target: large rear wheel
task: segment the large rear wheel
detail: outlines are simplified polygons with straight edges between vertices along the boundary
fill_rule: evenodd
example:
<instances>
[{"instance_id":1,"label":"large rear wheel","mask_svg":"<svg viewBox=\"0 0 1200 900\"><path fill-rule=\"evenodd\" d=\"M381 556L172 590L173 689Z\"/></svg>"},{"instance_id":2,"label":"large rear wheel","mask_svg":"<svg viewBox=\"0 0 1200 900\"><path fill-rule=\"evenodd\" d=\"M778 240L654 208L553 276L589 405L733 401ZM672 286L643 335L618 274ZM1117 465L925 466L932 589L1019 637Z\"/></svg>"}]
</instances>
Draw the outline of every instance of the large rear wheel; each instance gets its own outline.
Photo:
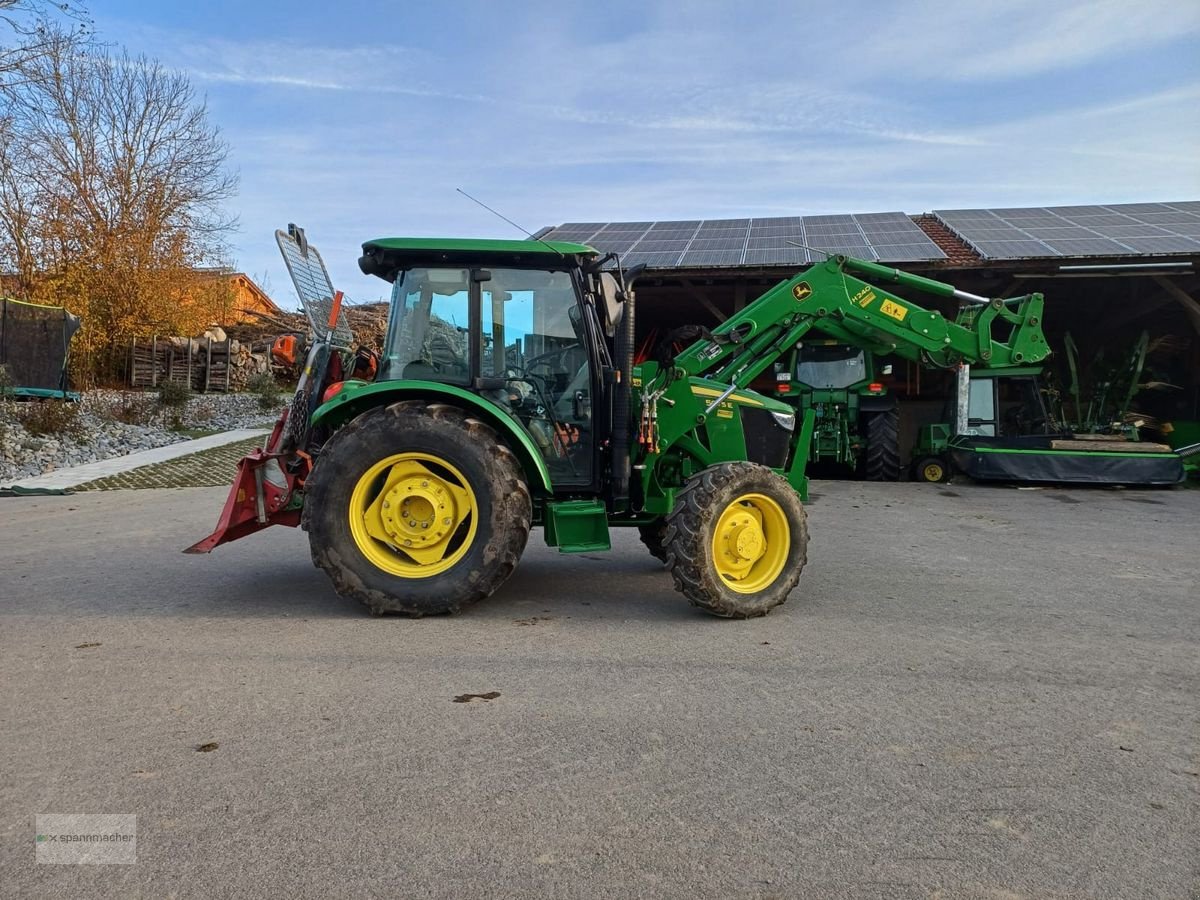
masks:
<instances>
[{"instance_id":1,"label":"large rear wheel","mask_svg":"<svg viewBox=\"0 0 1200 900\"><path fill-rule=\"evenodd\" d=\"M894 406L889 409L865 414L867 443L863 471L867 481L898 481L901 473L901 463L899 445L899 410Z\"/></svg>"},{"instance_id":2,"label":"large rear wheel","mask_svg":"<svg viewBox=\"0 0 1200 900\"><path fill-rule=\"evenodd\" d=\"M805 511L795 491L783 478L764 466L744 461L715 465L691 477L678 494L674 511L668 516L665 543L667 562L678 590L685 594L691 603L712 614L729 618L746 618L763 615L784 602L797 583L806 561L808 537Z\"/></svg>"},{"instance_id":3,"label":"large rear wheel","mask_svg":"<svg viewBox=\"0 0 1200 900\"><path fill-rule=\"evenodd\" d=\"M417 616L455 611L494 592L513 571L527 542L531 521L531 497L516 457L490 427L451 405L404 401L365 414L337 431L325 446L306 485L304 516L314 563L327 572L339 594L356 599L376 614L395 612Z\"/></svg>"}]
</instances>

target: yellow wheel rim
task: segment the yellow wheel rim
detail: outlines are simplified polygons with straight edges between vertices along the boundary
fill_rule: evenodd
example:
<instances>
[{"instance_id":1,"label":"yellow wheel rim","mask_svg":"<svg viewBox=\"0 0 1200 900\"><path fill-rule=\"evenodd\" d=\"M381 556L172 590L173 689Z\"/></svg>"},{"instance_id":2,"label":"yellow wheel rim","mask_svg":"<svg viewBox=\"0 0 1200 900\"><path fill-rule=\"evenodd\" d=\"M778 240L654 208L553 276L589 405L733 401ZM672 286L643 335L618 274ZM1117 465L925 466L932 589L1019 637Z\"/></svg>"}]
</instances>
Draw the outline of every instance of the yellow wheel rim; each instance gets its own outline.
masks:
<instances>
[{"instance_id":1,"label":"yellow wheel rim","mask_svg":"<svg viewBox=\"0 0 1200 900\"><path fill-rule=\"evenodd\" d=\"M941 464L935 462L931 462L922 467L922 473L923 479L928 482L940 482L944 476L944 470Z\"/></svg>"},{"instance_id":2,"label":"yellow wheel rim","mask_svg":"<svg viewBox=\"0 0 1200 900\"><path fill-rule=\"evenodd\" d=\"M763 590L777 579L786 564L791 544L790 527L783 509L774 499L760 493L751 493L740 496L725 508L718 520L713 535L712 550L715 567L724 584L735 592L749 594Z\"/></svg>"},{"instance_id":3,"label":"yellow wheel rim","mask_svg":"<svg viewBox=\"0 0 1200 900\"><path fill-rule=\"evenodd\" d=\"M456 467L432 454L413 452L391 455L374 464L360 478L352 491L349 507L349 524L355 544L367 559L381 570L403 578L426 578L445 572L459 562L469 549L476 535L479 513L476 498L468 481Z\"/></svg>"}]
</instances>

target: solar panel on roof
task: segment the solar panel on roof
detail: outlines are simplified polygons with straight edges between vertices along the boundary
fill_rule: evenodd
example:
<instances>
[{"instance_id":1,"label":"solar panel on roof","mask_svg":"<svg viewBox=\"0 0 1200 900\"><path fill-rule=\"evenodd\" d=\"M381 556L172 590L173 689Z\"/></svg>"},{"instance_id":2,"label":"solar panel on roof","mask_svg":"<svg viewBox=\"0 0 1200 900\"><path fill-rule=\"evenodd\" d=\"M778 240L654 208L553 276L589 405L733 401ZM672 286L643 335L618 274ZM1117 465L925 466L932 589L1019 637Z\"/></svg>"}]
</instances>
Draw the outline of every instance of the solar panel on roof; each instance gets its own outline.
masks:
<instances>
[{"instance_id":1,"label":"solar panel on roof","mask_svg":"<svg viewBox=\"0 0 1200 900\"><path fill-rule=\"evenodd\" d=\"M773 236L759 237L751 236L746 243L746 248L755 249L786 248L805 243L799 236L793 238L786 236Z\"/></svg>"},{"instance_id":2,"label":"solar panel on roof","mask_svg":"<svg viewBox=\"0 0 1200 900\"><path fill-rule=\"evenodd\" d=\"M606 252L626 253L632 249L635 245L637 241L627 240L606 240L594 242L597 246L596 249Z\"/></svg>"},{"instance_id":3,"label":"solar panel on roof","mask_svg":"<svg viewBox=\"0 0 1200 900\"><path fill-rule=\"evenodd\" d=\"M1200 217L1178 207L1196 200L1174 204L1145 203L1050 207L1038 211L1032 208L986 210L995 219L990 224L974 210L936 210L934 215L987 258L998 258L1008 254L1026 256L1107 256L1185 253L1193 250L1190 239L1193 226L1200 234ZM1035 241L1046 245L1041 253L1034 253L1028 244Z\"/></svg>"},{"instance_id":4,"label":"solar panel on roof","mask_svg":"<svg viewBox=\"0 0 1200 900\"><path fill-rule=\"evenodd\" d=\"M633 248L633 252L644 253L675 251L682 252L688 245L688 241L662 241L645 238L637 243Z\"/></svg>"},{"instance_id":5,"label":"solar panel on roof","mask_svg":"<svg viewBox=\"0 0 1200 900\"><path fill-rule=\"evenodd\" d=\"M1130 224L1128 225L1113 225L1101 226L1093 229L1103 236L1119 240L1132 237L1146 237L1167 236L1172 233L1168 230L1154 225L1138 224Z\"/></svg>"},{"instance_id":6,"label":"solar panel on roof","mask_svg":"<svg viewBox=\"0 0 1200 900\"><path fill-rule=\"evenodd\" d=\"M852 215L821 215L819 216L809 216L803 217L803 221L806 226L815 225L854 224L854 219Z\"/></svg>"},{"instance_id":7,"label":"solar panel on roof","mask_svg":"<svg viewBox=\"0 0 1200 900\"><path fill-rule=\"evenodd\" d=\"M1107 205L1103 208L1116 212L1131 214L1135 214L1161 212L1164 208L1163 204L1155 203L1131 203L1129 204L1111 204Z\"/></svg>"},{"instance_id":8,"label":"solar panel on roof","mask_svg":"<svg viewBox=\"0 0 1200 900\"><path fill-rule=\"evenodd\" d=\"M740 249L735 251L687 251L679 261L680 266L732 266L741 265L743 258L743 253Z\"/></svg>"},{"instance_id":9,"label":"solar panel on roof","mask_svg":"<svg viewBox=\"0 0 1200 900\"><path fill-rule=\"evenodd\" d=\"M803 264L809 261L809 257L806 251L800 248L794 248L788 249L781 248L777 249L757 250L746 250L745 259L746 264L769 265L794 265Z\"/></svg>"},{"instance_id":10,"label":"solar panel on roof","mask_svg":"<svg viewBox=\"0 0 1200 900\"><path fill-rule=\"evenodd\" d=\"M688 251L726 251L736 249L740 252L746 241L740 236L735 240L719 239L697 238L690 243L688 247Z\"/></svg>"},{"instance_id":11,"label":"solar panel on roof","mask_svg":"<svg viewBox=\"0 0 1200 900\"><path fill-rule=\"evenodd\" d=\"M657 266L668 267L676 265L682 253L678 252L671 252L639 253L634 251L621 261L626 268L632 265L643 264L650 266Z\"/></svg>"},{"instance_id":12,"label":"solar panel on roof","mask_svg":"<svg viewBox=\"0 0 1200 900\"><path fill-rule=\"evenodd\" d=\"M1064 256L1087 256L1091 255L1102 256L1120 255L1127 252L1127 248L1118 242L1098 237L1088 238L1048 240L1044 242L1053 250Z\"/></svg>"},{"instance_id":13,"label":"solar panel on roof","mask_svg":"<svg viewBox=\"0 0 1200 900\"><path fill-rule=\"evenodd\" d=\"M752 238L756 238L778 236L785 236L797 238L802 238L805 232L801 229L788 226L776 227L765 227L751 229L748 235Z\"/></svg>"},{"instance_id":14,"label":"solar panel on roof","mask_svg":"<svg viewBox=\"0 0 1200 900\"><path fill-rule=\"evenodd\" d=\"M1159 224L1169 226L1176 224L1185 224L1195 222L1200 222L1200 216L1184 210L1176 211L1172 210L1154 213L1144 213L1137 216L1138 221L1150 224Z\"/></svg>"},{"instance_id":15,"label":"solar panel on roof","mask_svg":"<svg viewBox=\"0 0 1200 900\"><path fill-rule=\"evenodd\" d=\"M854 218L861 224L894 221L911 221L910 217L902 212L886 212L882 213L854 214Z\"/></svg>"},{"instance_id":16,"label":"solar panel on roof","mask_svg":"<svg viewBox=\"0 0 1200 900\"><path fill-rule=\"evenodd\" d=\"M982 241L972 244L984 258L996 258L1013 257L1017 258L1057 256L1058 254L1037 241L1028 241L1014 240L1012 241Z\"/></svg>"},{"instance_id":17,"label":"solar panel on roof","mask_svg":"<svg viewBox=\"0 0 1200 900\"><path fill-rule=\"evenodd\" d=\"M1092 215L1076 215L1068 217L1063 217L1060 221L1087 228L1105 225L1122 225L1135 224L1137 220L1128 216L1111 213Z\"/></svg>"},{"instance_id":18,"label":"solar panel on roof","mask_svg":"<svg viewBox=\"0 0 1200 900\"><path fill-rule=\"evenodd\" d=\"M741 264L788 267L802 265L816 258L825 258L825 253L806 251L802 245L825 247L829 253L843 253L869 259L880 258L882 252L896 259L945 259L945 254L904 212L891 212L803 217L793 216L748 219L666 220L659 222L606 223L569 223L545 234L544 239L584 240L603 252L624 253L628 265L644 262L655 267L686 266L720 266ZM899 248L882 251L884 247Z\"/></svg>"},{"instance_id":19,"label":"solar panel on roof","mask_svg":"<svg viewBox=\"0 0 1200 900\"><path fill-rule=\"evenodd\" d=\"M1121 243L1137 253L1153 254L1194 253L1200 252L1200 240L1195 237L1170 235L1165 237L1143 238L1132 237L1123 239Z\"/></svg>"},{"instance_id":20,"label":"solar panel on roof","mask_svg":"<svg viewBox=\"0 0 1200 900\"><path fill-rule=\"evenodd\" d=\"M945 254L931 242L920 244L902 244L878 246L875 247L879 260L890 262L922 261L944 258ZM931 246L935 252L929 251Z\"/></svg>"}]
</instances>

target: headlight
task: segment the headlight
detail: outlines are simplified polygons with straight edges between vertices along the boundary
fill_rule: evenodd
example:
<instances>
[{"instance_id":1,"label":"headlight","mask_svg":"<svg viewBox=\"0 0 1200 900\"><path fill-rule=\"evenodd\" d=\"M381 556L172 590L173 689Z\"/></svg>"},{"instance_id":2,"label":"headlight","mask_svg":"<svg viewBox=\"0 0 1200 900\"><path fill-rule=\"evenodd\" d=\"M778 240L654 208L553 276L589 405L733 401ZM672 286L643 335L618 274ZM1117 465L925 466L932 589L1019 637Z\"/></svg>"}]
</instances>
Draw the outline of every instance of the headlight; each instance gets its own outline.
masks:
<instances>
[{"instance_id":1,"label":"headlight","mask_svg":"<svg viewBox=\"0 0 1200 900\"><path fill-rule=\"evenodd\" d=\"M789 431L793 431L795 423L795 415L791 413L772 411L772 415L777 423L783 428Z\"/></svg>"}]
</instances>

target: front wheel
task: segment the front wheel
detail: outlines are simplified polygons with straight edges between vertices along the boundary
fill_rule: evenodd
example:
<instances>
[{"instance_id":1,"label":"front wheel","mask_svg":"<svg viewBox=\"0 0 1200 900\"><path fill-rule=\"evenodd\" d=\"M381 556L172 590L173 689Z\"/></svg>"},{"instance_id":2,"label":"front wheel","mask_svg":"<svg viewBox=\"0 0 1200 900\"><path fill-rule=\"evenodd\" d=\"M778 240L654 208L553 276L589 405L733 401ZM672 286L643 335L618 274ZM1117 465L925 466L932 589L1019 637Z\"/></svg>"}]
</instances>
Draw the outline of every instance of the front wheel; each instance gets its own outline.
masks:
<instances>
[{"instance_id":1,"label":"front wheel","mask_svg":"<svg viewBox=\"0 0 1200 900\"><path fill-rule=\"evenodd\" d=\"M676 586L694 605L714 615L729 618L747 618L763 615L784 602L797 583L806 561L808 539L806 514L799 498L788 482L767 467L747 462L731 462L710 467L690 478L678 493L675 507L668 517L665 539L667 562Z\"/></svg>"},{"instance_id":2,"label":"front wheel","mask_svg":"<svg viewBox=\"0 0 1200 900\"><path fill-rule=\"evenodd\" d=\"M949 473L945 460L937 456L926 456L914 463L913 472L915 480L928 483L939 483L947 480Z\"/></svg>"},{"instance_id":3,"label":"front wheel","mask_svg":"<svg viewBox=\"0 0 1200 900\"><path fill-rule=\"evenodd\" d=\"M530 494L516 457L490 427L450 405L406 401L366 413L337 431L325 446L306 485L304 516L314 563L328 574L339 594L358 600L376 614L395 612L416 616L455 611L494 592L514 570L527 541L532 518Z\"/></svg>"}]
</instances>

